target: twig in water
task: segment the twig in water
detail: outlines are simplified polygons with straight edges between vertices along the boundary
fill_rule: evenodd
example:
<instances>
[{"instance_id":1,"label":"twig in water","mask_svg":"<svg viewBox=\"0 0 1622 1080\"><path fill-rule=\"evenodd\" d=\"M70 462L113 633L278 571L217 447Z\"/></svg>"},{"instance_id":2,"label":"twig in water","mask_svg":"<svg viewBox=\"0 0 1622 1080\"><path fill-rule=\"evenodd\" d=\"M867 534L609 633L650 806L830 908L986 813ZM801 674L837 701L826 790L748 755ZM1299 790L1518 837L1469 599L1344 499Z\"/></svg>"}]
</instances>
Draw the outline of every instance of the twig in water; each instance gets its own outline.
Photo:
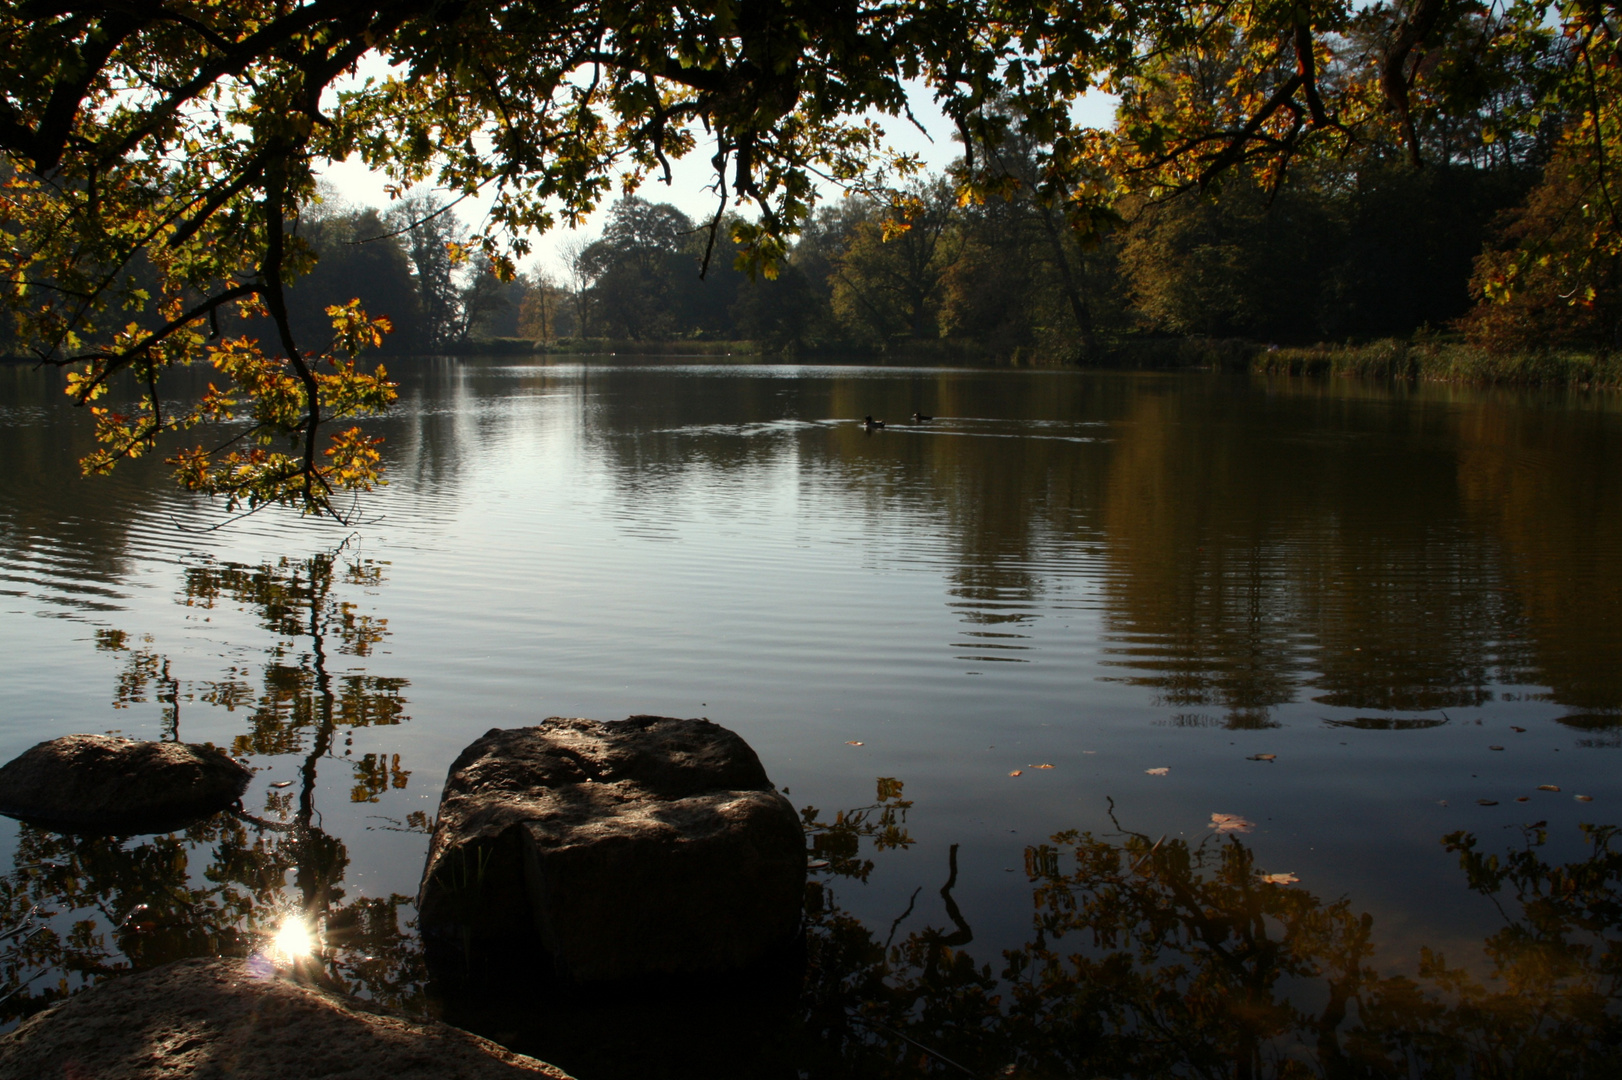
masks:
<instances>
[{"instance_id":1,"label":"twig in water","mask_svg":"<svg viewBox=\"0 0 1622 1080\"><path fill-rule=\"evenodd\" d=\"M9 991L0 997L0 1003L3 1003L23 990L33 981L47 972L48 968L42 967L26 978L21 981Z\"/></svg>"},{"instance_id":2,"label":"twig in water","mask_svg":"<svg viewBox=\"0 0 1622 1080\"><path fill-rule=\"evenodd\" d=\"M886 949L888 949L899 926L913 911L915 902L922 886L918 886L914 892L905 911L893 922L889 935L886 940Z\"/></svg>"},{"instance_id":3,"label":"twig in water","mask_svg":"<svg viewBox=\"0 0 1622 1080\"><path fill-rule=\"evenodd\" d=\"M870 1020L853 1013L848 1013L850 1019L879 1032L901 1039L914 1047L972 1078L976 1078L977 1074L930 1047L897 1030L877 1021Z\"/></svg>"},{"instance_id":4,"label":"twig in water","mask_svg":"<svg viewBox=\"0 0 1622 1080\"><path fill-rule=\"evenodd\" d=\"M35 915L38 910L37 905L31 907L27 914L14 926L9 929L0 932L0 940L8 939L28 928L33 921Z\"/></svg>"},{"instance_id":5,"label":"twig in water","mask_svg":"<svg viewBox=\"0 0 1622 1080\"><path fill-rule=\"evenodd\" d=\"M1136 871L1140 865L1149 858L1165 839L1165 833L1161 838L1156 841L1154 845L1129 868L1129 873Z\"/></svg>"},{"instance_id":6,"label":"twig in water","mask_svg":"<svg viewBox=\"0 0 1622 1080\"><path fill-rule=\"evenodd\" d=\"M228 812L233 816L258 828L281 832L294 831L296 827L293 823L275 822L247 813L240 805L230 808Z\"/></svg>"}]
</instances>

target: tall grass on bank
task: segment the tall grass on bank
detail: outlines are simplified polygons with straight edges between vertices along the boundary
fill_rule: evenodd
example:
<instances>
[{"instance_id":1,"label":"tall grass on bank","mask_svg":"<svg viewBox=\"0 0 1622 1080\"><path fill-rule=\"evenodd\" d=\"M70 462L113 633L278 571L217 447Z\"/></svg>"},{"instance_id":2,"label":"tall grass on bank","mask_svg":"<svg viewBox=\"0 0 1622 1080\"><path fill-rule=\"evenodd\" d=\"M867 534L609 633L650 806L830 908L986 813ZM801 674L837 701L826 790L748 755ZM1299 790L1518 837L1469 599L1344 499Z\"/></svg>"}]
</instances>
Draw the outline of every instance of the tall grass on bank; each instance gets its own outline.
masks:
<instances>
[{"instance_id":1,"label":"tall grass on bank","mask_svg":"<svg viewBox=\"0 0 1622 1080\"><path fill-rule=\"evenodd\" d=\"M1561 352L1501 354L1460 342L1404 341L1388 339L1357 345L1320 345L1309 347L1252 347L1244 361L1236 364L1233 343L1215 342L1203 366L1273 375L1332 376L1379 380L1435 381L1496 385L1622 389L1622 356Z\"/></svg>"},{"instance_id":2,"label":"tall grass on bank","mask_svg":"<svg viewBox=\"0 0 1622 1080\"><path fill-rule=\"evenodd\" d=\"M701 356L714 357L759 355L762 349L754 341L674 339L641 341L600 338L561 339L546 346L546 351L567 354L617 354L648 356Z\"/></svg>"}]
</instances>

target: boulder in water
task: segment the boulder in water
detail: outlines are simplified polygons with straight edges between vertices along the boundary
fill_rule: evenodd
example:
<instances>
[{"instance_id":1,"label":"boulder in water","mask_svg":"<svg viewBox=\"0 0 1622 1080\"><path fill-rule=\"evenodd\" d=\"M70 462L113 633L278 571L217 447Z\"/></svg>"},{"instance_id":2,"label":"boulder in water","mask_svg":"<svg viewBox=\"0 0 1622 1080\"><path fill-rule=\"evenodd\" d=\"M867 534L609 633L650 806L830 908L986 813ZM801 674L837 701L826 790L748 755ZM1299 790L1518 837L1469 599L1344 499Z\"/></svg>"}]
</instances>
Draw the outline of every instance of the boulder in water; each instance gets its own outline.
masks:
<instances>
[{"instance_id":1,"label":"boulder in water","mask_svg":"<svg viewBox=\"0 0 1622 1080\"><path fill-rule=\"evenodd\" d=\"M0 1080L82 1077L98 1080L176 1080L209 1077L258 1080L312 1077L346 1080L568 1080L567 1074L537 1059L508 1051L489 1041L437 1022L412 1020L376 1006L289 981L261 960L209 958L181 961L103 983L34 1016L0 1039Z\"/></svg>"},{"instance_id":2,"label":"boulder in water","mask_svg":"<svg viewBox=\"0 0 1622 1080\"><path fill-rule=\"evenodd\" d=\"M107 735L75 734L40 743L0 768L0 813L60 832L121 835L174 831L239 802L253 773L215 747L185 743L139 741Z\"/></svg>"},{"instance_id":3,"label":"boulder in water","mask_svg":"<svg viewBox=\"0 0 1622 1080\"><path fill-rule=\"evenodd\" d=\"M793 807L772 785L753 750L736 733L706 720L636 716L621 722L552 718L535 727L490 731L457 757L447 779L419 896L419 922L438 971L467 973L533 946L540 961L526 972L572 984L628 984L668 977L723 975L774 966L798 941L806 871L804 836Z\"/></svg>"}]
</instances>

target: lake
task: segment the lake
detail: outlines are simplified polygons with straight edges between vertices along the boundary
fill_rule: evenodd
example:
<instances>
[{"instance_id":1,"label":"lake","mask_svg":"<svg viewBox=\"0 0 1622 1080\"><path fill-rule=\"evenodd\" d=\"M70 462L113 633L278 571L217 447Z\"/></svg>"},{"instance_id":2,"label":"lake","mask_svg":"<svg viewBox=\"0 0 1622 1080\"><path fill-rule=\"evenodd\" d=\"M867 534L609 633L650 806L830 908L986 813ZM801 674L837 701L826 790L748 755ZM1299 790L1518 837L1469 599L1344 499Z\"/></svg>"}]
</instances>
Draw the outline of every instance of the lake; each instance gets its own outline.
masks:
<instances>
[{"instance_id":1,"label":"lake","mask_svg":"<svg viewBox=\"0 0 1622 1080\"><path fill-rule=\"evenodd\" d=\"M1612 1069L1622 974L1622 769L1622 402L1614 396L1176 374L698 363L599 357L567 360L411 359L390 363L402 400L381 422L390 485L356 502L346 526L273 510L236 521L171 487L160 461L130 462L109 479L79 479L90 419L67 404L59 374L0 366L0 761L61 733L107 731L227 745L258 770L245 809L175 836L79 841L0 820L0 886L10 938L0 969L8 1023L87 981L181 955L252 950L287 910L325 912L332 977L388 1003L441 1013L586 1077L651 1074L517 1008L499 1017L435 1000L409 925L429 827L451 759L482 732L556 716L703 715L742 734L807 821L813 852L811 1001L769 1045L693 1035L694 1012L680 1012L659 1068L732 1075L1334 1074L1338 1062L1447 1075L1535 1059L1562 1076Z\"/></svg>"}]
</instances>

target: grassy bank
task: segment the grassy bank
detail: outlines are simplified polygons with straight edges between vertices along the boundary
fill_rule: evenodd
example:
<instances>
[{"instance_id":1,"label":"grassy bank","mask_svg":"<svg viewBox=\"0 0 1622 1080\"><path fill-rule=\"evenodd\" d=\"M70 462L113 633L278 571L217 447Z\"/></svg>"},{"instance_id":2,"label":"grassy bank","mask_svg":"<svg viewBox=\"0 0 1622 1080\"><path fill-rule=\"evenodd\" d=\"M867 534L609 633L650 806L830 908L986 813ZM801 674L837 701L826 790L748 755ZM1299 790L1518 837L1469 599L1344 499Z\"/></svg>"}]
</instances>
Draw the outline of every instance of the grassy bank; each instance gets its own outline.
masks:
<instances>
[{"instance_id":1,"label":"grassy bank","mask_svg":"<svg viewBox=\"0 0 1622 1080\"><path fill-rule=\"evenodd\" d=\"M443 346L437 351L444 355L487 356L574 355L698 356L754 356L761 352L757 343L749 341L715 341L681 340L635 341L600 338L577 339L569 338L546 342L525 338L502 338L479 338Z\"/></svg>"},{"instance_id":2,"label":"grassy bank","mask_svg":"<svg viewBox=\"0 0 1622 1080\"><path fill-rule=\"evenodd\" d=\"M638 341L602 338L582 339L563 339L551 343L545 348L546 352L576 355L585 354L613 354L643 356L748 356L761 354L757 343L748 341L692 340L681 339L650 341Z\"/></svg>"},{"instance_id":3,"label":"grassy bank","mask_svg":"<svg viewBox=\"0 0 1622 1080\"><path fill-rule=\"evenodd\" d=\"M672 339L638 341L603 338L567 338L545 343L524 338L485 338L443 347L441 351L445 355L492 356L529 355L608 355L665 357L723 357L769 359L775 362L856 362L872 364L1003 364L1015 366L1062 366L1065 361L1029 350L1015 349L1012 355L998 354L977 343L948 339L933 339L901 342L882 350L850 345L795 348L772 353L756 341Z\"/></svg>"},{"instance_id":4,"label":"grassy bank","mask_svg":"<svg viewBox=\"0 0 1622 1080\"><path fill-rule=\"evenodd\" d=\"M1409 342L1386 340L1360 345L1270 349L1258 351L1248 364L1251 371L1268 374L1319 375L1377 379L1397 379L1526 386L1622 388L1622 356L1555 352L1520 354L1497 354L1462 343Z\"/></svg>"},{"instance_id":5,"label":"grassy bank","mask_svg":"<svg viewBox=\"0 0 1622 1080\"><path fill-rule=\"evenodd\" d=\"M760 354L758 343L747 341L681 340L636 341L600 338L568 338L545 342L524 338L482 338L446 347L441 351L449 355L503 356L510 355L604 355L613 354L643 356L747 356Z\"/></svg>"}]
</instances>

